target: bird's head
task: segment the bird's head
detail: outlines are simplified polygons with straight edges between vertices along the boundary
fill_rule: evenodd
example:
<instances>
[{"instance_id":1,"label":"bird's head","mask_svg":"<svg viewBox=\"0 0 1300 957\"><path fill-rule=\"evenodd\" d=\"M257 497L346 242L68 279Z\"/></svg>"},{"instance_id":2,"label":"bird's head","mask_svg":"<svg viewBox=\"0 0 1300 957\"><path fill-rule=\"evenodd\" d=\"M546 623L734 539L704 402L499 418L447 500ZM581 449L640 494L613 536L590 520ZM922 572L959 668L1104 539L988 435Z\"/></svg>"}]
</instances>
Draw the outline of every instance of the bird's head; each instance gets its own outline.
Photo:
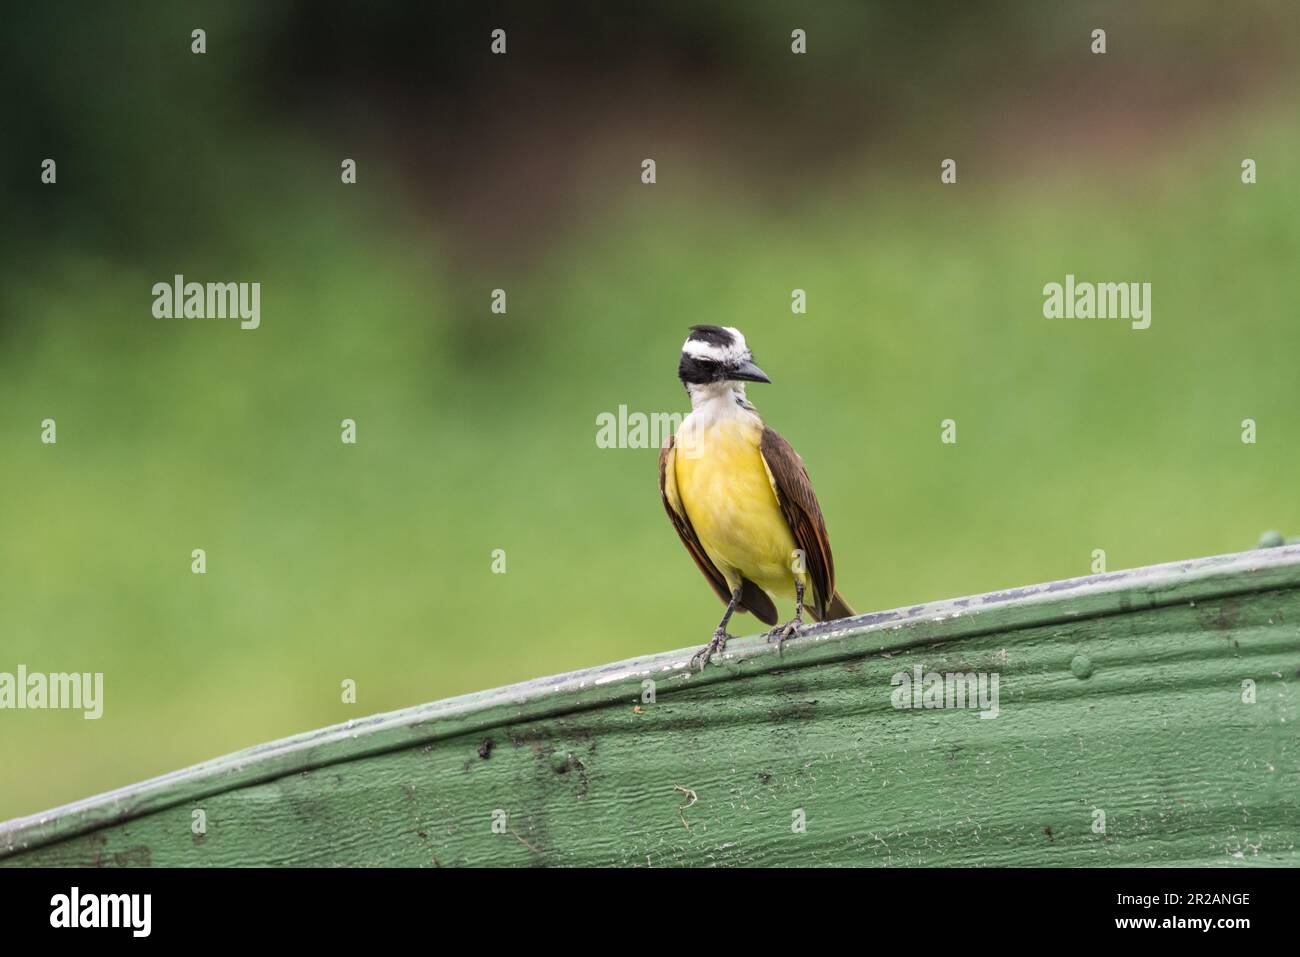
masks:
<instances>
[{"instance_id":1,"label":"bird's head","mask_svg":"<svg viewBox=\"0 0 1300 957\"><path fill-rule=\"evenodd\" d=\"M702 387L719 386L725 383L770 382L768 377L755 363L743 336L737 328L712 325L691 326L690 334L683 346L678 371L679 378L690 392L692 386Z\"/></svg>"}]
</instances>

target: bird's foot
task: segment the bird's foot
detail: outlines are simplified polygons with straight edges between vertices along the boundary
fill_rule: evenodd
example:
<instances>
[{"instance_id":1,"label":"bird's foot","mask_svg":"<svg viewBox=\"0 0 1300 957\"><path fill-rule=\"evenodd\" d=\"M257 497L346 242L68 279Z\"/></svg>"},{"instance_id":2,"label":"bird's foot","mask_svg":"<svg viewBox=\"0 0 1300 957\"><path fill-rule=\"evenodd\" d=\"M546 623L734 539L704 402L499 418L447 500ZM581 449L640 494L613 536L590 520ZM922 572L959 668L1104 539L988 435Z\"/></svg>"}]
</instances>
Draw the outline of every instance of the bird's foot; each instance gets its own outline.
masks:
<instances>
[{"instance_id":1,"label":"bird's foot","mask_svg":"<svg viewBox=\"0 0 1300 957\"><path fill-rule=\"evenodd\" d=\"M803 627L803 622L799 616L783 625L777 625L766 634L769 642L776 641L778 654L780 656L783 642L790 637L798 637Z\"/></svg>"},{"instance_id":2,"label":"bird's foot","mask_svg":"<svg viewBox=\"0 0 1300 957\"><path fill-rule=\"evenodd\" d=\"M722 627L714 632L711 642L690 658L690 665L697 668L702 672L705 666L714 654L722 652L729 637Z\"/></svg>"}]
</instances>

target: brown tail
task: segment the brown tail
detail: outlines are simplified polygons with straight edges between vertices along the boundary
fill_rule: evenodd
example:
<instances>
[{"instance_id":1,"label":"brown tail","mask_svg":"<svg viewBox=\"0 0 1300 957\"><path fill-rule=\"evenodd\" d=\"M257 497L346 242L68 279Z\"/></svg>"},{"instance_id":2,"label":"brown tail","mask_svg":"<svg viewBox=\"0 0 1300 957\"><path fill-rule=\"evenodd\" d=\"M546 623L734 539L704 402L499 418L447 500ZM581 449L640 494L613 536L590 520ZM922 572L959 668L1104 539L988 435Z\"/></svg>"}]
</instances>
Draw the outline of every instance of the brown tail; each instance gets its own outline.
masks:
<instances>
[{"instance_id":1,"label":"brown tail","mask_svg":"<svg viewBox=\"0 0 1300 957\"><path fill-rule=\"evenodd\" d=\"M813 617L820 621L829 621L846 618L853 617L857 614L848 604L837 590L828 605L826 615L818 619L815 610L805 605L805 607Z\"/></svg>"}]
</instances>

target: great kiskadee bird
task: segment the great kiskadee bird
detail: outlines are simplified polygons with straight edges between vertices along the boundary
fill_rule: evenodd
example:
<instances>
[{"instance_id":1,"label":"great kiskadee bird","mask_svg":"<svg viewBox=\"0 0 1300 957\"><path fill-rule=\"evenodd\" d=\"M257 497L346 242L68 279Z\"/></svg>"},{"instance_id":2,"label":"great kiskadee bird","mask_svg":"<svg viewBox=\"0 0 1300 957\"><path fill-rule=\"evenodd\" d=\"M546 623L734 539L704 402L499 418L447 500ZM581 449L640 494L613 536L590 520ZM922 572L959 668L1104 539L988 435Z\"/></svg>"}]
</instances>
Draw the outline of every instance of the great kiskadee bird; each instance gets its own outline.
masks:
<instances>
[{"instance_id":1,"label":"great kiskadee bird","mask_svg":"<svg viewBox=\"0 0 1300 957\"><path fill-rule=\"evenodd\" d=\"M687 550L727 608L708 645L692 659L701 668L726 645L728 622L734 612L750 612L773 628L767 636L778 643L801 630L805 609L818 622L855 615L835 588L833 559L822 513L801 459L785 439L764 423L744 393L746 382L771 383L768 377L754 362L743 335L734 327L693 325L682 350L677 373L691 399L692 411L660 451L659 484L665 509ZM779 626L775 598L795 598L795 619Z\"/></svg>"}]
</instances>

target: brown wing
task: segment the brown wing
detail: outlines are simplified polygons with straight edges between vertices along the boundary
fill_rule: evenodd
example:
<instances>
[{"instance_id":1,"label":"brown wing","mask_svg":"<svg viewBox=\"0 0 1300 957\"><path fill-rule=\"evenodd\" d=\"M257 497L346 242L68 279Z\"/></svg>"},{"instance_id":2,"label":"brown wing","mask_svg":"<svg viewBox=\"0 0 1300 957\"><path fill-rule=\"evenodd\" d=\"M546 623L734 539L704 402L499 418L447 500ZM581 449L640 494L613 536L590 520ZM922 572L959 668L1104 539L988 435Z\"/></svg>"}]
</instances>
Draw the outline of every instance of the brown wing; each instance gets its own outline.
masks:
<instances>
[{"instance_id":1,"label":"brown wing","mask_svg":"<svg viewBox=\"0 0 1300 957\"><path fill-rule=\"evenodd\" d=\"M813 590L812 610L819 620L824 620L835 591L833 559L821 510L802 460L785 439L769 427L765 427L761 442L761 452L783 513L798 546L804 553L806 571Z\"/></svg>"},{"instance_id":2,"label":"brown wing","mask_svg":"<svg viewBox=\"0 0 1300 957\"><path fill-rule=\"evenodd\" d=\"M677 493L675 466L675 437L670 437L661 450L659 462L659 485L665 509L682 542L723 603L730 604L731 594L725 578L708 557L693 528ZM770 597L747 579L742 579L741 601L736 608L737 612L751 612L764 623L774 625L777 620L777 611Z\"/></svg>"}]
</instances>

